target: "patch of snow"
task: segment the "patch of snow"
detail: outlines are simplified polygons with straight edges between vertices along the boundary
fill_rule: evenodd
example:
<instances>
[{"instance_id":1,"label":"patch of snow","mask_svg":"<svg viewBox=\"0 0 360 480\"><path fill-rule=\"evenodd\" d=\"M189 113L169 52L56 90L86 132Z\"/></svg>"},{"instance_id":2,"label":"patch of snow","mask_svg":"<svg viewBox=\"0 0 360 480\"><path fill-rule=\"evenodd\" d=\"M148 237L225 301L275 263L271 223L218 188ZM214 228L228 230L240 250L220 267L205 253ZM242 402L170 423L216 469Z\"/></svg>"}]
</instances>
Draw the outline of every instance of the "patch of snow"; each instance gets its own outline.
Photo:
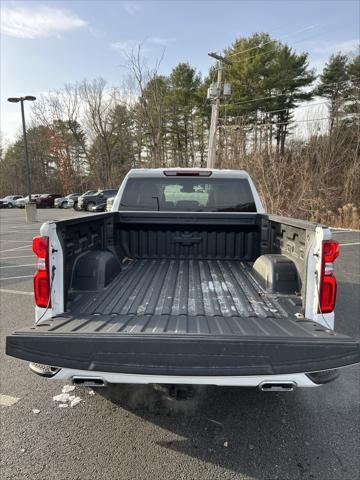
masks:
<instances>
[{"instance_id":1,"label":"patch of snow","mask_svg":"<svg viewBox=\"0 0 360 480\"><path fill-rule=\"evenodd\" d=\"M82 401L80 397L76 397L71 401L70 406L70 407L74 407L80 403Z\"/></svg>"},{"instance_id":2,"label":"patch of snow","mask_svg":"<svg viewBox=\"0 0 360 480\"><path fill-rule=\"evenodd\" d=\"M67 393L62 393L53 397L53 400L57 402L65 403L69 401L70 401L70 395Z\"/></svg>"},{"instance_id":3,"label":"patch of snow","mask_svg":"<svg viewBox=\"0 0 360 480\"><path fill-rule=\"evenodd\" d=\"M224 291L228 291L228 287L226 283L225 282L221 282L221 285Z\"/></svg>"},{"instance_id":4,"label":"patch of snow","mask_svg":"<svg viewBox=\"0 0 360 480\"><path fill-rule=\"evenodd\" d=\"M75 390L75 386L71 385L64 385L62 389L62 393L69 393Z\"/></svg>"}]
</instances>

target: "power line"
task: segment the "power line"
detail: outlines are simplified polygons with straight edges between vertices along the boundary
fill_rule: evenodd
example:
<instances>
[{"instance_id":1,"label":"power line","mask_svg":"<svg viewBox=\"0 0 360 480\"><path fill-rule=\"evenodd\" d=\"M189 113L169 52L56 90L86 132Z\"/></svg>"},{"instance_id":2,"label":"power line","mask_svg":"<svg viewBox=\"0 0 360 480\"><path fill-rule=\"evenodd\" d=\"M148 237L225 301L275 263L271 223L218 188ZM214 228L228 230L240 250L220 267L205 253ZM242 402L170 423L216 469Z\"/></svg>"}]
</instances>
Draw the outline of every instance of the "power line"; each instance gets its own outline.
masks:
<instances>
[{"instance_id":1,"label":"power line","mask_svg":"<svg viewBox=\"0 0 360 480\"><path fill-rule=\"evenodd\" d=\"M266 45L272 43L277 42L277 41L273 39L269 41L257 46L238 52L237 52L227 55L227 58L230 57L239 55L256 49L261 48ZM298 33L312 29L316 27L318 25L312 25L298 30L294 32L288 34L283 37L283 38L287 38Z\"/></svg>"},{"instance_id":2,"label":"power line","mask_svg":"<svg viewBox=\"0 0 360 480\"><path fill-rule=\"evenodd\" d=\"M297 120L291 120L287 122L278 122L274 123L270 122L260 123L252 123L245 125L250 127L253 126L268 126L287 125L291 126L291 124L303 123L312 122L316 121L329 120L329 116L325 117L317 118L313 119ZM219 125L220 128L233 128L244 127L244 125L236 124L228 125ZM360 116L360 114L351 114L351 115L356 117ZM238 117L236 118L240 118L242 117Z\"/></svg>"},{"instance_id":3,"label":"power line","mask_svg":"<svg viewBox=\"0 0 360 480\"><path fill-rule=\"evenodd\" d=\"M251 126L265 126L288 125L296 123L303 123L316 121L329 120L329 117L319 117L321 118L309 119L301 120L297 120L285 122L278 122L274 123L270 122L260 123L253 123L247 125ZM237 125L233 124L235 125L220 125L220 127L226 127L224 128L230 127L234 127L241 126L243 125Z\"/></svg>"},{"instance_id":4,"label":"power line","mask_svg":"<svg viewBox=\"0 0 360 480\"><path fill-rule=\"evenodd\" d=\"M264 100L277 98L285 96L291 96L291 95L288 91L287 93L281 94L272 95L267 97L262 97L248 100L244 101L225 104L221 105L221 107L230 107L230 108L235 106ZM360 80L360 77L355 77L350 80L345 80L341 82L325 84L321 85L322 87L331 86L338 86L342 84L355 81Z\"/></svg>"},{"instance_id":5,"label":"power line","mask_svg":"<svg viewBox=\"0 0 360 480\"><path fill-rule=\"evenodd\" d=\"M299 107L295 107L298 109L305 108L310 108L319 105L327 104L329 102L327 101L323 101L321 102L317 102L312 104L306 105L300 105ZM279 110L266 111L266 110L261 113L267 114L270 114L279 112L286 111L291 109L291 107L286 107L288 108L278 109ZM240 118L243 116L229 116L232 118ZM222 120L225 117L221 117ZM256 110L252 111L255 112L256 112ZM250 113L252 112L247 112Z\"/></svg>"},{"instance_id":6,"label":"power line","mask_svg":"<svg viewBox=\"0 0 360 480\"><path fill-rule=\"evenodd\" d=\"M275 50L278 46L279 45L275 45L274 47L269 50L264 52L260 52L255 55L246 58L241 60L234 60L231 62L235 64L241 62L245 60L247 61L253 58L254 58L270 53ZM299 43L315 38L320 34L324 32L320 32L313 35L306 37L302 39L296 40L291 43L295 44ZM253 47L249 49L239 52L238 53L238 54L258 48L261 48L266 45L275 41L281 43L281 41L273 40L263 44L260 46ZM331 31L333 32L337 31L343 28L346 25L343 25L339 27ZM290 34L284 37L285 39L293 34ZM237 53L232 54L228 55L228 57L232 55L236 55Z\"/></svg>"}]
</instances>

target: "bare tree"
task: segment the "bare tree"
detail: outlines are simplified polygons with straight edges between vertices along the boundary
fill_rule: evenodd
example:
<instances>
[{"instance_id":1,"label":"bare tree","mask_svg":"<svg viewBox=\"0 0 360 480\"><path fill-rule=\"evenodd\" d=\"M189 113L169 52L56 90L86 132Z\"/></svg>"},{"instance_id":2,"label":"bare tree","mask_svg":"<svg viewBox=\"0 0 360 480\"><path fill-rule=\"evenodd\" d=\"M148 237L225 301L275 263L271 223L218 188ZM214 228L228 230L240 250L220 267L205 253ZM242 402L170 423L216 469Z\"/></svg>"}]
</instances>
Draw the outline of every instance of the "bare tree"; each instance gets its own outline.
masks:
<instances>
[{"instance_id":1,"label":"bare tree","mask_svg":"<svg viewBox=\"0 0 360 480\"><path fill-rule=\"evenodd\" d=\"M134 89L134 96L138 97L138 101L133 110L133 118L138 129L144 130L150 141L151 166L156 168L164 163L164 158L162 146L162 139L164 131L164 79L158 73L159 68L165 51L152 69L147 66L141 54L143 44L139 44L136 50L133 50L129 53L124 51L127 61L127 66L129 70ZM142 134L140 139L143 140Z\"/></svg>"},{"instance_id":2,"label":"bare tree","mask_svg":"<svg viewBox=\"0 0 360 480\"><path fill-rule=\"evenodd\" d=\"M89 131L93 145L97 145L97 150L96 155L101 156L95 160L100 162L103 169L103 180L105 185L109 185L112 183L113 159L112 153L116 142L114 133L116 125L114 115L116 106L121 103L121 99L119 90L114 88L107 88L105 80L99 77L91 82L85 80L79 84L79 93L82 104L87 130Z\"/></svg>"}]
</instances>

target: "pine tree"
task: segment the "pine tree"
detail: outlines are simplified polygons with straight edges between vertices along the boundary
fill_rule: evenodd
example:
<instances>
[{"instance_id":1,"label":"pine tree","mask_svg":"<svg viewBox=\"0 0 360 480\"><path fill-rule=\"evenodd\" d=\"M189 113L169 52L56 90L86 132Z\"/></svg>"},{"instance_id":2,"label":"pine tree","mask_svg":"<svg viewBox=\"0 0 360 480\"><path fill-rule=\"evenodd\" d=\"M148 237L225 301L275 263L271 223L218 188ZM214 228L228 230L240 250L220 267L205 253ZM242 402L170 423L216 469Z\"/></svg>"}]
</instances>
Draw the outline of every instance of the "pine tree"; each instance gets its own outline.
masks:
<instances>
[{"instance_id":1,"label":"pine tree","mask_svg":"<svg viewBox=\"0 0 360 480\"><path fill-rule=\"evenodd\" d=\"M340 54L332 55L326 64L320 77L320 83L316 90L317 95L327 98L329 102L330 118L330 132L339 125L342 110L344 106L349 86L349 75L348 64L349 60L347 56Z\"/></svg>"},{"instance_id":2,"label":"pine tree","mask_svg":"<svg viewBox=\"0 0 360 480\"><path fill-rule=\"evenodd\" d=\"M315 76L313 71L309 70L308 57L307 53L297 55L287 45L281 46L272 65L272 73L269 77L270 82L274 81L274 86L271 90L275 97L272 105L276 127L276 142L278 151L283 155L285 147L285 141L290 132L290 124L292 117L292 113L301 101L310 100L313 96L312 90L305 90L305 87L309 87L315 80Z\"/></svg>"},{"instance_id":3,"label":"pine tree","mask_svg":"<svg viewBox=\"0 0 360 480\"><path fill-rule=\"evenodd\" d=\"M360 55L356 55L353 59L348 65L349 87L346 93L347 102L344 108L345 112L347 115L346 122L352 124L360 125Z\"/></svg>"},{"instance_id":4,"label":"pine tree","mask_svg":"<svg viewBox=\"0 0 360 480\"><path fill-rule=\"evenodd\" d=\"M241 116L241 121L250 127L254 141L254 148L257 149L258 138L262 135L261 129L263 124L269 130L266 140L270 146L275 135L278 153L284 154L285 141L290 132L289 127L293 111L298 105L300 101L312 99L312 91L304 91L305 87L309 87L315 79L314 72L309 69L308 57L306 53L298 55L287 46L278 41L271 38L269 34L263 33L257 33L248 38L242 38L235 41L231 48L224 51L233 64L227 68L226 77L231 83L233 92L231 96L227 110L227 115L231 118Z\"/></svg>"},{"instance_id":5,"label":"pine tree","mask_svg":"<svg viewBox=\"0 0 360 480\"><path fill-rule=\"evenodd\" d=\"M172 71L169 77L169 89L166 97L167 113L168 117L167 128L170 146L172 164L184 167L194 165L196 153L196 143L195 134L198 117L201 112L199 109L199 103L198 90L201 83L201 78L189 64L185 63L179 63Z\"/></svg>"}]
</instances>

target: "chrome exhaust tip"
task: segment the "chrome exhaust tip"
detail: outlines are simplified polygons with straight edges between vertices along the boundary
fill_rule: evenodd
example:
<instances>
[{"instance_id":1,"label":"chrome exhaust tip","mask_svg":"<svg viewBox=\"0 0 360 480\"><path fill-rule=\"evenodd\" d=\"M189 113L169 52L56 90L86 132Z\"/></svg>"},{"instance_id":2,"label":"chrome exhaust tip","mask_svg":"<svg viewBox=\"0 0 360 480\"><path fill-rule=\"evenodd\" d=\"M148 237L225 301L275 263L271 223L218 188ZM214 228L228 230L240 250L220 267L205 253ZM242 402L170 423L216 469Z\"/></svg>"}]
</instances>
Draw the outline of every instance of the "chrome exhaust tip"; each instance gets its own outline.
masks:
<instances>
[{"instance_id":1,"label":"chrome exhaust tip","mask_svg":"<svg viewBox=\"0 0 360 480\"><path fill-rule=\"evenodd\" d=\"M268 391L275 392L294 391L296 387L297 386L295 382L291 381L285 381L283 382L263 382L259 385L259 389L264 392L270 392Z\"/></svg>"},{"instance_id":2,"label":"chrome exhaust tip","mask_svg":"<svg viewBox=\"0 0 360 480\"><path fill-rule=\"evenodd\" d=\"M73 377L72 379L72 383L77 386L92 387L98 387L96 388L102 387L106 387L107 383L103 378L99 377Z\"/></svg>"}]
</instances>

